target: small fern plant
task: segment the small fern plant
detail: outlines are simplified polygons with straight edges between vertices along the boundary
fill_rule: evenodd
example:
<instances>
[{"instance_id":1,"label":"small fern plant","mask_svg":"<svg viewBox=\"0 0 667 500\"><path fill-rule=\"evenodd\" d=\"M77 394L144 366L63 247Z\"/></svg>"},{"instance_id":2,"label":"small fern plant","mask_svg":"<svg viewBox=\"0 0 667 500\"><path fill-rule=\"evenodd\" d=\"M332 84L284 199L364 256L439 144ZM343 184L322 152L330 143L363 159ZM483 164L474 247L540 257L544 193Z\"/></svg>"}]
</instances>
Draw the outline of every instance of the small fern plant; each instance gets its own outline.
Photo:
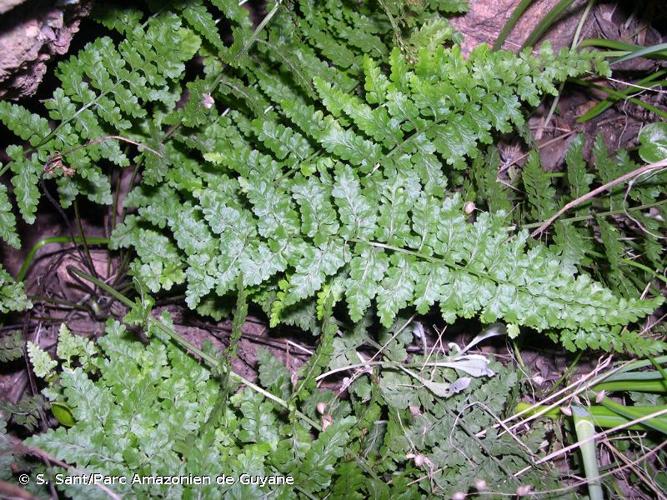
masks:
<instances>
[{"instance_id":1,"label":"small fern plant","mask_svg":"<svg viewBox=\"0 0 667 500\"><path fill-rule=\"evenodd\" d=\"M483 322L504 321L546 332L570 348L626 349L637 352L654 351L661 346L630 333L625 326L652 312L661 301L620 298L585 275L563 267L559 258L542 245L526 249L527 233L510 234L504 212L479 214L474 222L467 220L462 197L447 190L448 180L456 182L484 144L524 123L523 105L536 105L542 93L556 93L556 83L592 70L605 73L609 70L593 53L543 48L538 54L497 52L482 44L465 59L458 46L444 47L456 37L441 13L461 10L460 1L405 3L402 8L330 1L267 4L270 21L253 30L247 11L234 1L173 3L144 20L141 11L108 9L98 15L101 22L125 39L116 45L109 37L99 38L58 68L63 85L46 104L57 127L13 104L1 107L0 118L34 149L11 148L19 209L28 222L33 218L37 200L36 181L42 176L56 176L63 205L80 192L97 202L110 202L110 186L99 165L105 163L142 165L141 183L128 195L127 205L137 210L114 231L112 245L136 250L133 275L155 293L185 284L187 304L203 313L215 313L217 298L235 294L239 282L275 323L286 322L317 331L317 310L333 297L344 303L350 318L356 322L373 306L382 325L389 326L401 309L411 307L424 314L437 305L444 319L479 316ZM220 36L215 19L222 18L231 25L232 43ZM184 64L194 58L202 64L199 75L189 79ZM139 148L131 159L121 145Z\"/></svg>"},{"instance_id":2,"label":"small fern plant","mask_svg":"<svg viewBox=\"0 0 667 500\"><path fill-rule=\"evenodd\" d=\"M61 326L56 359L36 347L32 365L52 381L44 392L53 409L60 408L62 426L30 437L26 442L77 468L77 473L125 478L108 487L119 496L178 498L299 498L392 498L451 497L458 492L471 492L483 481L494 493L513 494L520 485L531 485L537 490L557 487L557 474L552 466L534 466L519 481L510 473L533 463L541 454L547 428L539 423L523 434L519 445L515 436L495 430L496 416L508 411L519 380L515 371L490 360L485 375L468 378L467 391L440 397L395 367L406 365L417 371L426 364L438 366L432 355L416 356L408 363L406 347L412 340L412 333L394 335L407 319L403 318L390 330L385 355L390 360L382 370L374 366L373 377L358 377L349 388L350 401L341 401L334 392L314 390L300 406L312 418L327 424L316 436L302 420L292 419L284 409L249 388L240 389L221 401L219 381L215 375L172 343L151 342L147 347L139 342L118 321L108 321L105 334L95 345ZM296 396L291 373L271 351L258 350L258 384L276 398L291 400ZM368 337L362 327L345 334L347 347L339 337L330 367L355 354L354 343ZM63 483L57 488L73 499L109 498L100 487ZM446 385L458 375L452 364L445 363L429 375L429 387ZM200 482L167 480L174 477L201 477ZM217 420L212 417L222 401ZM253 476L262 478L262 482L248 480ZM65 472L54 465L54 473ZM473 365L466 360L466 371Z\"/></svg>"}]
</instances>

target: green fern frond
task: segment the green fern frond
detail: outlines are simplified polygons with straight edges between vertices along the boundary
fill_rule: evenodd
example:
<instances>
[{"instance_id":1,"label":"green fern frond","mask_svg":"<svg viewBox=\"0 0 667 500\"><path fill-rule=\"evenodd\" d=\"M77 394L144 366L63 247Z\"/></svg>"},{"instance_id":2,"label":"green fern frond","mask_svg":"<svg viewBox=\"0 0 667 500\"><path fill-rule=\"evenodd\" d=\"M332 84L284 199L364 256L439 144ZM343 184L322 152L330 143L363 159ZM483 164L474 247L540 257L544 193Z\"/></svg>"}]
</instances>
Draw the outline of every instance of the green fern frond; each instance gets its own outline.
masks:
<instances>
[{"instance_id":1,"label":"green fern frond","mask_svg":"<svg viewBox=\"0 0 667 500\"><path fill-rule=\"evenodd\" d=\"M652 311L658 301L622 300L585 276L577 276L552 253L541 247L525 249L526 235L511 236L504 227L504 215L479 214L475 223L467 223L461 198L445 191L447 176L459 180L462 172L496 136L524 123L522 105L538 103L539 95L556 92L555 84L599 65L596 54L543 48L536 56L527 51L516 55L479 46L465 59L459 47L406 46L420 18L438 9L459 10L461 3L388 4L387 10L330 1L277 5L269 28L253 34L247 11L232 0L195 4L193 12L165 9L125 31L125 39L116 45L108 36L97 39L57 69L63 85L46 104L56 125L25 168L26 152L14 149L15 190L24 218L34 216L38 160L51 163L55 153L77 172L72 179L60 179L59 187L65 202L81 191L97 201L109 201L99 162L105 160L123 166L130 160L120 142L137 146L145 180L127 199L138 211L115 230L112 247L135 247L138 257L131 270L153 292L184 282L188 306L236 292L238 279L271 314L271 322L288 321L315 328L316 295L329 283L345 283L345 304L355 322L374 306L383 325L390 325L403 308L415 307L422 313L438 305L445 320L479 315L484 322L502 320L536 329L611 332L610 327L634 321ZM556 207L536 158L530 160L524 182L536 201L535 216L547 217ZM219 12L233 25L233 43L223 51L213 30ZM205 60L205 75L184 83L185 63L198 53ZM354 30L356 21L371 28L365 41L335 29L343 24ZM190 97L182 108L175 105L185 89ZM94 192L83 183L104 186ZM388 56L388 61L374 59L380 53ZM34 128L45 124L34 118ZM223 76L214 76L227 65Z\"/></svg>"},{"instance_id":2,"label":"green fern frond","mask_svg":"<svg viewBox=\"0 0 667 500\"><path fill-rule=\"evenodd\" d=\"M556 190L552 185L551 178L548 173L544 171L540 163L539 153L535 152L531 152L525 165L522 172L522 178L529 202L532 206L531 211L532 218L536 221L541 221L546 219L555 213L558 208L556 201Z\"/></svg>"},{"instance_id":3,"label":"green fern frond","mask_svg":"<svg viewBox=\"0 0 667 500\"><path fill-rule=\"evenodd\" d=\"M0 337L0 362L10 362L18 359L23 356L23 350L25 346L25 342L20 331L12 331Z\"/></svg>"},{"instance_id":4,"label":"green fern frond","mask_svg":"<svg viewBox=\"0 0 667 500\"><path fill-rule=\"evenodd\" d=\"M23 311L32 307L31 301L26 296L23 283L17 282L9 275L4 268L0 266L0 314L3 314L14 311Z\"/></svg>"}]
</instances>

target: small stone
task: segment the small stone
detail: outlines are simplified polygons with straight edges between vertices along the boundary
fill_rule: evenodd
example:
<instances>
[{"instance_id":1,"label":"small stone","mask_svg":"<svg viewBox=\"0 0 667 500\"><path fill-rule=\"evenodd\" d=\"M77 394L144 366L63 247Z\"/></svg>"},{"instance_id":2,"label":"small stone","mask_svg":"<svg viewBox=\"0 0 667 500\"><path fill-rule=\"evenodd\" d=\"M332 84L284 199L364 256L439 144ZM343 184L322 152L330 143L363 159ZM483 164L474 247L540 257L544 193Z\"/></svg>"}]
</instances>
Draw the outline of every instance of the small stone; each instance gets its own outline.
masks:
<instances>
[{"instance_id":1,"label":"small stone","mask_svg":"<svg viewBox=\"0 0 667 500\"><path fill-rule=\"evenodd\" d=\"M206 109L210 109L214 106L215 102L213 98L209 93L205 93L202 97L202 104Z\"/></svg>"}]
</instances>

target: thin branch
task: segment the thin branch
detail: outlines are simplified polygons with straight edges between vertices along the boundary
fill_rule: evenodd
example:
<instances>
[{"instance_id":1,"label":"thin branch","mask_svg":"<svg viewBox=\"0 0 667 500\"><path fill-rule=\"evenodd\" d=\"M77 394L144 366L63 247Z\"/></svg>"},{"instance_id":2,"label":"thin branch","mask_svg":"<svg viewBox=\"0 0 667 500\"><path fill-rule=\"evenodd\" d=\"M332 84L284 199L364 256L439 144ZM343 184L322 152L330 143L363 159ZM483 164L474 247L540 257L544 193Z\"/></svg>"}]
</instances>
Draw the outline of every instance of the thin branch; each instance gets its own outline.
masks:
<instances>
[{"instance_id":1,"label":"thin branch","mask_svg":"<svg viewBox=\"0 0 667 500\"><path fill-rule=\"evenodd\" d=\"M559 450L556 451L544 457L533 464L522 469L515 473L513 477L518 477L534 467L558 457L566 454L572 450L578 448L584 444L590 442L603 438L614 432L624 429L654 418L667 414L667 408L642 416L603 432L598 433L586 439L579 441Z\"/></svg>"},{"instance_id":2,"label":"thin branch","mask_svg":"<svg viewBox=\"0 0 667 500\"><path fill-rule=\"evenodd\" d=\"M531 233L531 237L537 237L543 232L555 221L562 215L568 211L592 199L602 192L606 191L615 186L626 182L636 178L644 174L661 170L667 167L667 158L657 162L648 164L625 174L595 189L576 199L571 201L564 206L552 216L539 226L536 230Z\"/></svg>"}]
</instances>

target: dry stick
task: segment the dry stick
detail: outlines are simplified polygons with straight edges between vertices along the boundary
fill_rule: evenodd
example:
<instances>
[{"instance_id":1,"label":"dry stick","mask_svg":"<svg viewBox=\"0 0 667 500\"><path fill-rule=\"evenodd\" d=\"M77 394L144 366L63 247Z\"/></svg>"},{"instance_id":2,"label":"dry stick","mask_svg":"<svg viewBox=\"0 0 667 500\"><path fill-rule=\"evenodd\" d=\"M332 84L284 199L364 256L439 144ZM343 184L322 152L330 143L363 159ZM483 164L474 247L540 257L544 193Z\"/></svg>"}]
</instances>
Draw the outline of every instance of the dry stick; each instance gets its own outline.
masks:
<instances>
[{"instance_id":1,"label":"dry stick","mask_svg":"<svg viewBox=\"0 0 667 500\"><path fill-rule=\"evenodd\" d=\"M518 477L532 468L546 462L565 454L574 449L578 448L584 444L603 438L614 432L618 431L657 417L667 414L667 409L663 409L652 413L632 420L608 430L597 434L556 451L544 457L533 464L526 467L515 473L513 477Z\"/></svg>"},{"instance_id":2,"label":"dry stick","mask_svg":"<svg viewBox=\"0 0 667 500\"><path fill-rule=\"evenodd\" d=\"M598 480L620 472L631 467L631 465L635 465L642 461L647 459L655 454L667 445L667 441L657 446L653 449L647 452L625 465L610 470L592 479ZM532 491L531 489L530 496L536 498L543 498L547 495L551 495L559 493L563 493L585 485L589 483L590 479L583 479L576 482L565 487L548 490ZM508 493L489 491L477 492L477 495L482 496L517 497L517 493Z\"/></svg>"},{"instance_id":3,"label":"dry stick","mask_svg":"<svg viewBox=\"0 0 667 500\"><path fill-rule=\"evenodd\" d=\"M571 209L593 198L599 194L615 186L640 176L646 173L657 171L667 167L667 158L660 161L646 165L623 175L603 185L568 203L531 233L531 237L537 237L544 231L559 217Z\"/></svg>"},{"instance_id":4,"label":"dry stick","mask_svg":"<svg viewBox=\"0 0 667 500\"><path fill-rule=\"evenodd\" d=\"M645 474L639 467L634 464L622 453L613 446L609 441L605 441L604 443L607 448L640 478L645 483L647 487L653 491L656 496L655 498L661 500L665 500L665 497L652 479Z\"/></svg>"},{"instance_id":5,"label":"dry stick","mask_svg":"<svg viewBox=\"0 0 667 500\"><path fill-rule=\"evenodd\" d=\"M543 415L552 409L557 407L563 403L615 373L622 368L624 365L618 367L605 374L597 375L598 371L607 367L611 361L611 356L604 360L597 366L595 370L585 375L580 379L548 397L540 402L533 405L515 414L504 420L499 424L495 424L491 429L498 429L501 425L504 429L507 424L513 420L529 413L532 413L527 417L508 427L507 432L512 431ZM487 429L484 429L476 434L480 437L486 434ZM545 407L535 413L531 412L540 405ZM555 399L557 400L546 406L546 402ZM502 436L506 431L501 431L498 436ZM596 379L592 382L587 381L592 378ZM566 394L562 398L557 399L562 394ZM574 392L570 393L573 388Z\"/></svg>"}]
</instances>

